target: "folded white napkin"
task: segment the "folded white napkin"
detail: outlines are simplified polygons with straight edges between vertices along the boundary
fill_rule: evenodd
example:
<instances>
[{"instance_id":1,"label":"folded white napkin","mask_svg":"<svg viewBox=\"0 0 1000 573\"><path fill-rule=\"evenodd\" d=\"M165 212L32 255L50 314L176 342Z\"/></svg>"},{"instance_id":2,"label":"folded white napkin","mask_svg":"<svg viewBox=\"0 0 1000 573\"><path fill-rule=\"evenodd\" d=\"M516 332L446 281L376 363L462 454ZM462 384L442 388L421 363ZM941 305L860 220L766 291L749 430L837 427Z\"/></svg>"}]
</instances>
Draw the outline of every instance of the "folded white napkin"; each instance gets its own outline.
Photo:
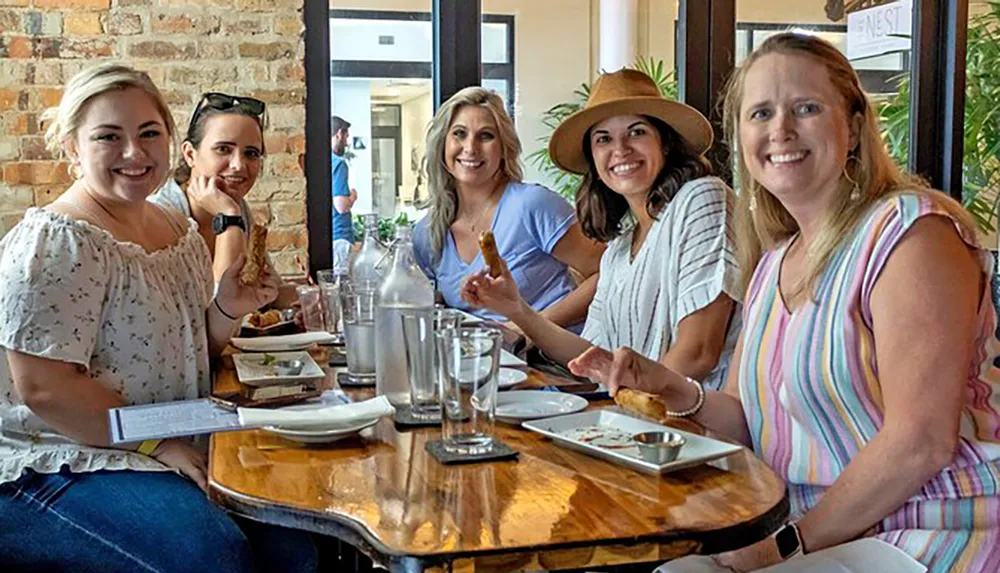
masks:
<instances>
[{"instance_id":1,"label":"folded white napkin","mask_svg":"<svg viewBox=\"0 0 1000 573\"><path fill-rule=\"evenodd\" d=\"M230 342L237 348L250 351L279 351L286 348L317 343L333 343L335 336L327 332L316 331L296 334L247 338L233 337Z\"/></svg>"},{"instance_id":2,"label":"folded white napkin","mask_svg":"<svg viewBox=\"0 0 1000 573\"><path fill-rule=\"evenodd\" d=\"M350 423L370 420L393 414L395 410L385 396L380 396L373 399L355 403L306 409L294 409L294 407L279 409L249 408L238 408L239 423L245 428L252 428L264 426L299 427L345 425Z\"/></svg>"}]
</instances>

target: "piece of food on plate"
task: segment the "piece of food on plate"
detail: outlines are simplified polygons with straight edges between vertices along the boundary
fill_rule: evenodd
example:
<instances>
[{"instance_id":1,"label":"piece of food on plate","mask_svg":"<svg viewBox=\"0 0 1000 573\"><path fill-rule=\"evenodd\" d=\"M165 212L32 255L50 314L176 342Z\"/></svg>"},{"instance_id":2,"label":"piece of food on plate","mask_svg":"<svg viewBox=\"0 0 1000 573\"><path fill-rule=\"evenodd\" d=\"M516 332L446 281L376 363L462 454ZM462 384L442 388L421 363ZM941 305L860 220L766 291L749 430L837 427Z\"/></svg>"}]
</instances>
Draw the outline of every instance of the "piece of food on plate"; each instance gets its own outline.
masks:
<instances>
[{"instance_id":1,"label":"piece of food on plate","mask_svg":"<svg viewBox=\"0 0 1000 573\"><path fill-rule=\"evenodd\" d=\"M248 322L252 327L263 329L275 325L282 321L282 315L280 311L275 309L272 309L265 312L256 311L249 316Z\"/></svg>"},{"instance_id":2,"label":"piece of food on plate","mask_svg":"<svg viewBox=\"0 0 1000 573\"><path fill-rule=\"evenodd\" d=\"M659 398L652 394L628 388L620 388L616 394L614 400L619 406L656 420L662 420L666 418L666 408L663 402Z\"/></svg>"},{"instance_id":3,"label":"piece of food on plate","mask_svg":"<svg viewBox=\"0 0 1000 573\"><path fill-rule=\"evenodd\" d=\"M239 280L242 285L259 285L267 265L266 252L267 227L259 224L254 224L251 228L246 248L246 260L240 274Z\"/></svg>"},{"instance_id":4,"label":"piece of food on plate","mask_svg":"<svg viewBox=\"0 0 1000 573\"><path fill-rule=\"evenodd\" d=\"M503 262L499 254L494 235L488 230L481 233L479 239L480 249L483 255L484 261L489 268L489 273L491 277L496 278L500 276Z\"/></svg>"}]
</instances>

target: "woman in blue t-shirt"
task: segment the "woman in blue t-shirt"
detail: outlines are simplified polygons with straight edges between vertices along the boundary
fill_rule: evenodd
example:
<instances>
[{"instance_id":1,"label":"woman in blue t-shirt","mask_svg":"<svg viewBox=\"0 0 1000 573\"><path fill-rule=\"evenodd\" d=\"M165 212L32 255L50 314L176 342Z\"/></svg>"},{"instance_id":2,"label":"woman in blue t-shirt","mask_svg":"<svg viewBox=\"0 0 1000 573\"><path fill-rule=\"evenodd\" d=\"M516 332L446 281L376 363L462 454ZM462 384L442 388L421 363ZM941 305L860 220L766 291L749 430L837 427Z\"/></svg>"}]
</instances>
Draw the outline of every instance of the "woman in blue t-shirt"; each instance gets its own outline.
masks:
<instances>
[{"instance_id":1,"label":"woman in blue t-shirt","mask_svg":"<svg viewBox=\"0 0 1000 573\"><path fill-rule=\"evenodd\" d=\"M482 231L493 230L499 252L515 279L523 299L557 325L580 331L596 287L598 270L604 245L586 238L576 220L573 206L555 193L538 185L523 182L519 157L522 147L500 96L478 86L460 90L439 109L428 130L426 145L430 213L417 224L414 243L417 261L426 274L435 281L446 304L489 319L505 320L501 316L469 306L459 297L462 280L484 266L478 240ZM570 267L584 278L577 288L570 275Z\"/></svg>"}]
</instances>

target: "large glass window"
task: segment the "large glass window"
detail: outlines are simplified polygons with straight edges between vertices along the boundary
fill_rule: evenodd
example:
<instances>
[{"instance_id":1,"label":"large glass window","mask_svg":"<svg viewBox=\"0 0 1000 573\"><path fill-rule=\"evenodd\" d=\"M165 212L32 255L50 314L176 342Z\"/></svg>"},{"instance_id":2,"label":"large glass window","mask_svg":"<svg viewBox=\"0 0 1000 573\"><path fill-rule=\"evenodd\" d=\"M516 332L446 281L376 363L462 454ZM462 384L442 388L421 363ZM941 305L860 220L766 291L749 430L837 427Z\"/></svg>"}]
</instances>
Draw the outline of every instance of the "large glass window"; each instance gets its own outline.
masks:
<instances>
[{"instance_id":1,"label":"large glass window","mask_svg":"<svg viewBox=\"0 0 1000 573\"><path fill-rule=\"evenodd\" d=\"M352 185L359 191L354 213L376 212L383 217L394 217L404 213L412 219L418 216L418 206L426 196L426 185L420 169L424 154L425 131L433 116L432 51L432 26L429 0L413 0L406 4L406 11L398 10L400 2L365 2L366 9L356 9L357 2L332 0L330 13L331 93L333 113L351 122L352 143L348 150ZM484 14L482 33L483 85L501 95L512 113L514 88L513 15ZM379 9L383 3L395 9Z\"/></svg>"}]
</instances>

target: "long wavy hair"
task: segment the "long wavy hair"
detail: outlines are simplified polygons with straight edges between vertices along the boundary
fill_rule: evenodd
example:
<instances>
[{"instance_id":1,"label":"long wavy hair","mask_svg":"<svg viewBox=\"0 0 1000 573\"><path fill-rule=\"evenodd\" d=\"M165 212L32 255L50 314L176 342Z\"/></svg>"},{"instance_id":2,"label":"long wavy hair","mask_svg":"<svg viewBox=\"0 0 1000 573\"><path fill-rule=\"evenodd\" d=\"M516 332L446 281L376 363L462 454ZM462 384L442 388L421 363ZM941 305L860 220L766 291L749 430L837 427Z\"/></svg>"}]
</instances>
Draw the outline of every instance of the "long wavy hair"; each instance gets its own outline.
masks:
<instances>
[{"instance_id":1,"label":"long wavy hair","mask_svg":"<svg viewBox=\"0 0 1000 573\"><path fill-rule=\"evenodd\" d=\"M435 260L439 257L448 231L457 216L459 201L454 178L445 165L445 144L453 119L460 109L466 106L478 106L488 111L494 120L501 145L501 160L499 169L506 180L512 182L522 182L523 174L520 163L521 145L512 121L506 112L502 99L496 93L477 86L461 89L442 105L429 125L426 136L426 155L424 163L428 184L428 199L423 203L423 207L429 207L428 220L429 238Z\"/></svg>"},{"instance_id":2,"label":"long wavy hair","mask_svg":"<svg viewBox=\"0 0 1000 573\"><path fill-rule=\"evenodd\" d=\"M584 234L595 241L608 242L621 234L630 211L629 205L624 197L607 186L598 176L590 141L590 129L584 136L583 149L588 165L588 171L584 176L577 192L576 205L577 216ZM693 151L684 139L673 129L659 119L648 116L641 116L659 132L665 158L664 165L647 194L645 206L648 215L656 219L664 208L686 182L712 174L712 166L705 157Z\"/></svg>"},{"instance_id":3,"label":"long wavy hair","mask_svg":"<svg viewBox=\"0 0 1000 573\"><path fill-rule=\"evenodd\" d=\"M845 116L850 122L859 113L861 118L858 144L845 161L839 192L820 222L819 231L807 247L806 267L802 278L789 295L792 299L809 292L812 297L818 279L825 269L835 251L852 232L873 204L892 194L906 192L922 194L939 204L967 230L974 233L975 223L961 205L941 192L933 190L922 179L900 170L892 160L881 138L877 113L862 89L858 76L845 56L833 45L814 36L787 32L770 37L749 56L730 79L723 102L725 135L734 155L740 185L735 216L738 261L742 270L742 286L745 291L763 252L777 247L799 231L798 224L777 198L751 176L741 149L739 134L746 76L755 63L765 56L775 54L807 56L826 69L831 82L840 94L844 105ZM855 199L850 198L856 181L860 195ZM750 209L752 198L756 198L755 210Z\"/></svg>"}]
</instances>

